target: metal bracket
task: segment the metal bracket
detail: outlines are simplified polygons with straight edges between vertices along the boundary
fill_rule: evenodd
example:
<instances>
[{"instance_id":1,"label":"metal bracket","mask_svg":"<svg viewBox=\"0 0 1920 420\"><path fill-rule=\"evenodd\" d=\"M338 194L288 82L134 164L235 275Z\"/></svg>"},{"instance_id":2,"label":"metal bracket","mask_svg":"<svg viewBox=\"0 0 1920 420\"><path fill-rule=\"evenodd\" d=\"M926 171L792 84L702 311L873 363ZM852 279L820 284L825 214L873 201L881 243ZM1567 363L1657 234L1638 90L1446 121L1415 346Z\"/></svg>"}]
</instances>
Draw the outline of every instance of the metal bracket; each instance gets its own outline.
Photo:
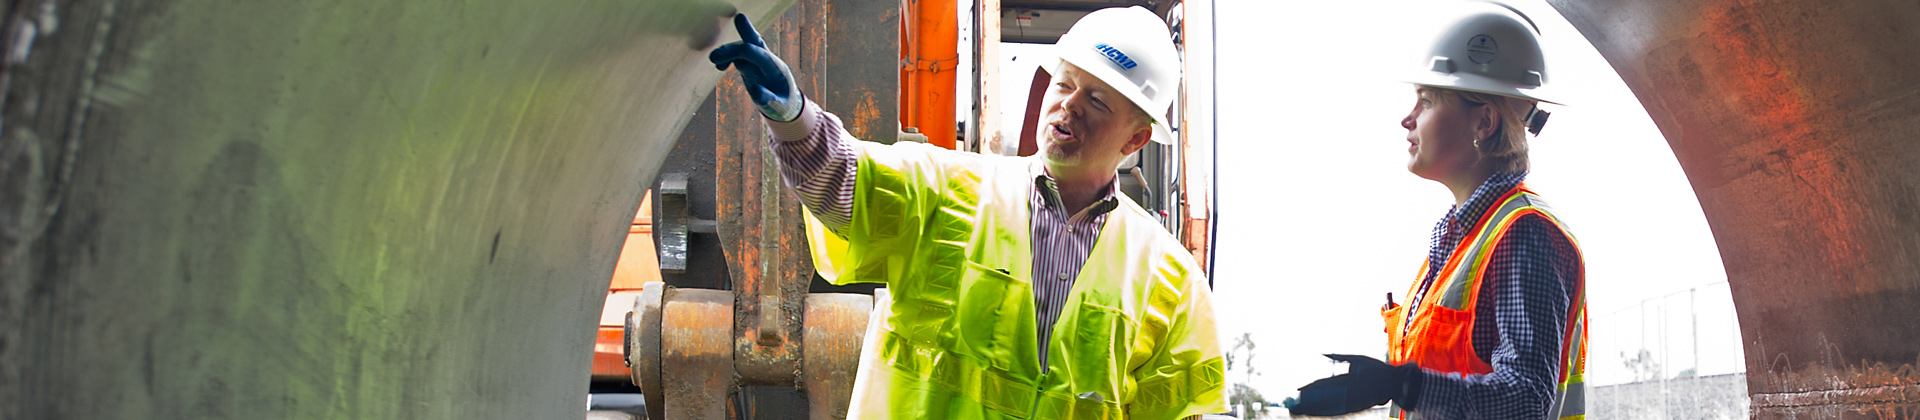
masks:
<instances>
[{"instance_id":1,"label":"metal bracket","mask_svg":"<svg viewBox=\"0 0 1920 420\"><path fill-rule=\"evenodd\" d=\"M662 313L667 287L662 281L644 283L641 296L635 303L635 307L628 313L624 334L627 343L623 348L632 377L633 383L641 388L649 418L664 418L665 401L660 360L662 343L661 339Z\"/></svg>"},{"instance_id":2,"label":"metal bracket","mask_svg":"<svg viewBox=\"0 0 1920 420\"><path fill-rule=\"evenodd\" d=\"M847 418L865 335L875 301L873 296L857 294L818 293L806 296L803 362L802 366L801 385L808 394L810 419L842 419Z\"/></svg>"},{"instance_id":3,"label":"metal bracket","mask_svg":"<svg viewBox=\"0 0 1920 420\"><path fill-rule=\"evenodd\" d=\"M728 419L728 399L736 388L733 309L735 298L730 291L702 289L670 289L665 293L661 314L661 347L659 357L662 378L672 378L673 384L657 391L642 389L664 396L664 419Z\"/></svg>"},{"instance_id":4,"label":"metal bracket","mask_svg":"<svg viewBox=\"0 0 1920 420\"><path fill-rule=\"evenodd\" d=\"M717 222L693 217L688 192L688 174L683 172L662 174L660 186L655 189L658 211L654 218L660 271L677 274L686 273L692 233L717 233Z\"/></svg>"}]
</instances>

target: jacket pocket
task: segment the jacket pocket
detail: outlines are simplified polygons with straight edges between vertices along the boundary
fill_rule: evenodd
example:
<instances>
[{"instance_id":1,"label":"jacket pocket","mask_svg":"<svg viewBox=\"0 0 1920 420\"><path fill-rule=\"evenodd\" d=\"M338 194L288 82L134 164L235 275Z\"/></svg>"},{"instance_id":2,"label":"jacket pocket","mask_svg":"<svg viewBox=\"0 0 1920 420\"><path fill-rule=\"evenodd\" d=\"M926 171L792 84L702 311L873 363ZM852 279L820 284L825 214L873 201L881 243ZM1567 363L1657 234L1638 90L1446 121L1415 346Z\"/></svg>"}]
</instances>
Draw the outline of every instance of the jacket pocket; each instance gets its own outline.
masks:
<instances>
[{"instance_id":1,"label":"jacket pocket","mask_svg":"<svg viewBox=\"0 0 1920 420\"><path fill-rule=\"evenodd\" d=\"M1012 360L1019 351L1020 327L1018 315L1021 308L1030 307L1031 303L1022 303L1020 299L1032 300L1025 281L1014 276L1008 271L968 261L964 265L964 276L961 280L962 295L958 303L958 313L943 335L953 334L954 349L992 361L995 368L1010 369L1005 361Z\"/></svg>"},{"instance_id":2,"label":"jacket pocket","mask_svg":"<svg viewBox=\"0 0 1920 420\"><path fill-rule=\"evenodd\" d=\"M1394 350L1402 343L1405 309L1405 305L1397 305L1392 308L1380 310L1388 340L1388 362L1397 363L1404 361L1400 352Z\"/></svg>"},{"instance_id":3,"label":"jacket pocket","mask_svg":"<svg viewBox=\"0 0 1920 420\"><path fill-rule=\"evenodd\" d=\"M1082 302L1075 309L1071 332L1056 331L1055 335L1066 351L1062 354L1049 354L1050 364L1067 368L1068 382L1076 393L1096 391L1110 400L1120 397L1117 389L1113 389L1106 384L1117 384L1130 352L1132 333L1132 321L1118 309L1096 304Z\"/></svg>"},{"instance_id":4,"label":"jacket pocket","mask_svg":"<svg viewBox=\"0 0 1920 420\"><path fill-rule=\"evenodd\" d=\"M1445 372L1470 373L1491 373L1491 366L1479 359L1472 343L1473 313L1435 305L1427 307L1416 316L1413 327L1406 338L1406 345L1413 347L1409 358L1418 362L1422 367Z\"/></svg>"}]
</instances>

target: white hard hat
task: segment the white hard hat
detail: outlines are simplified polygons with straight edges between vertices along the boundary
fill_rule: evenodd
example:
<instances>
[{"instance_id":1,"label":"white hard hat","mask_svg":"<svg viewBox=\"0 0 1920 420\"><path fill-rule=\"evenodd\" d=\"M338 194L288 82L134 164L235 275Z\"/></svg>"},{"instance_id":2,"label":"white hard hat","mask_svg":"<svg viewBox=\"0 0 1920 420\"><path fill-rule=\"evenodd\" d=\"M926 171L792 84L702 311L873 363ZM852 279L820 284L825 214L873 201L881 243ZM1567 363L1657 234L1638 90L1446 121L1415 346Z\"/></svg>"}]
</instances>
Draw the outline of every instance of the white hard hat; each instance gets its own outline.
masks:
<instances>
[{"instance_id":1,"label":"white hard hat","mask_svg":"<svg viewBox=\"0 0 1920 420\"><path fill-rule=\"evenodd\" d=\"M1467 2L1454 5L1460 14L1452 16L1440 30L1432 47L1419 57L1414 74L1408 82L1421 85L1486 93L1527 100L1558 103L1537 95L1534 91L1546 83L1545 62L1537 36L1539 31L1525 15L1507 5L1490 2Z\"/></svg>"},{"instance_id":2,"label":"white hard hat","mask_svg":"<svg viewBox=\"0 0 1920 420\"><path fill-rule=\"evenodd\" d=\"M1082 17L1056 44L1056 51L1061 60L1086 71L1112 87L1153 118L1153 140L1163 144L1172 144L1174 139L1165 122L1167 113L1178 94L1181 77L1181 61L1166 23L1153 13L1139 6L1096 10Z\"/></svg>"}]
</instances>

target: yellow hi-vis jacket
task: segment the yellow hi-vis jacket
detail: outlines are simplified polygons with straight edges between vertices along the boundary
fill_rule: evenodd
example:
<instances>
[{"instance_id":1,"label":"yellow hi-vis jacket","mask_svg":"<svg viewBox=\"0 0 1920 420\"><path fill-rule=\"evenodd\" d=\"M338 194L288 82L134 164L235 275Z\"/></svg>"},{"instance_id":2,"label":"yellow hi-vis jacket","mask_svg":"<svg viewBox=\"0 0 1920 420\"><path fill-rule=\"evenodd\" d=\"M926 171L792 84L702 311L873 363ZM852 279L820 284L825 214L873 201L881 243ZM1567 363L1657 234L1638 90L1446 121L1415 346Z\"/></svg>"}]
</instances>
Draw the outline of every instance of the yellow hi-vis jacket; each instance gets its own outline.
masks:
<instances>
[{"instance_id":1,"label":"yellow hi-vis jacket","mask_svg":"<svg viewBox=\"0 0 1920 420\"><path fill-rule=\"evenodd\" d=\"M810 238L819 272L833 283L885 282L892 297L891 303L875 303L880 324L870 327L849 413L851 419L1170 419L1224 411L1224 370L1213 321L1208 284L1189 252L1136 204L1125 197L1107 219L1053 329L1048 370L1040 370L1034 296L1030 284L1031 255L1029 196L1041 164L1037 159L965 154L918 144L864 145L858 168L852 220L841 236L826 232L815 220Z\"/></svg>"}]
</instances>

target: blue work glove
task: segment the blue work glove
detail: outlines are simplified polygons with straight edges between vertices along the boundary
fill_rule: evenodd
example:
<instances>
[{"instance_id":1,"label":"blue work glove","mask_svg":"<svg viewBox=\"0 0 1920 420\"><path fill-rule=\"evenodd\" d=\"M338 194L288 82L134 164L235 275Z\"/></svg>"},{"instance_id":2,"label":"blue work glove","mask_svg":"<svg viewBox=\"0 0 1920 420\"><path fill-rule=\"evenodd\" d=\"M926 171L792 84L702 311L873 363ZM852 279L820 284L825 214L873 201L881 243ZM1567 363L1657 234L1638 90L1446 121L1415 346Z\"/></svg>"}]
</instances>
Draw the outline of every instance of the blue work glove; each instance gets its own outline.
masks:
<instances>
[{"instance_id":1,"label":"blue work glove","mask_svg":"<svg viewBox=\"0 0 1920 420\"><path fill-rule=\"evenodd\" d=\"M767 49L765 43L744 14L736 14L733 21L742 40L718 47L709 54L709 59L720 70L724 71L730 66L736 66L751 99L766 117L779 121L791 121L797 118L804 104L804 100L786 64Z\"/></svg>"},{"instance_id":2,"label":"blue work glove","mask_svg":"<svg viewBox=\"0 0 1920 420\"><path fill-rule=\"evenodd\" d=\"M1414 364L1390 365L1368 356L1328 354L1327 358L1350 364L1348 373L1318 380L1298 389L1301 393L1296 401L1290 401L1286 405L1291 416L1338 416L1360 411L1395 400L1399 401L1402 407L1410 409L1413 405L1410 399L1419 394L1420 370Z\"/></svg>"}]
</instances>

